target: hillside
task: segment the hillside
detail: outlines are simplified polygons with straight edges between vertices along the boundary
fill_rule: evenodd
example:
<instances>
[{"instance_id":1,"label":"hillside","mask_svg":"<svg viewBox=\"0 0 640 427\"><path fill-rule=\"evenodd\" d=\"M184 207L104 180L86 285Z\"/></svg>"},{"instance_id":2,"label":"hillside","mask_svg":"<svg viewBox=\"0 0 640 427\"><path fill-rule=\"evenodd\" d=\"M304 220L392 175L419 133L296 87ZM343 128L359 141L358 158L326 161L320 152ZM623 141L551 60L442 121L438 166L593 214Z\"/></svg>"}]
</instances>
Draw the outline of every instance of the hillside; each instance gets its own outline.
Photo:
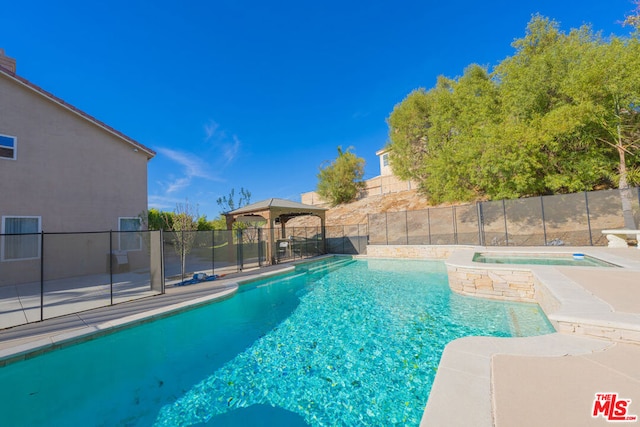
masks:
<instances>
[{"instance_id":1,"label":"hillside","mask_svg":"<svg viewBox=\"0 0 640 427\"><path fill-rule=\"evenodd\" d=\"M372 196L347 204L340 205L329 209L326 214L326 226L339 225L353 225L367 223L367 215L376 213L391 212L426 209L428 206L427 199L423 196L419 195L415 190L392 193L382 195ZM311 217L300 217L287 222L287 226L299 227L304 226L318 226L318 219Z\"/></svg>"}]
</instances>

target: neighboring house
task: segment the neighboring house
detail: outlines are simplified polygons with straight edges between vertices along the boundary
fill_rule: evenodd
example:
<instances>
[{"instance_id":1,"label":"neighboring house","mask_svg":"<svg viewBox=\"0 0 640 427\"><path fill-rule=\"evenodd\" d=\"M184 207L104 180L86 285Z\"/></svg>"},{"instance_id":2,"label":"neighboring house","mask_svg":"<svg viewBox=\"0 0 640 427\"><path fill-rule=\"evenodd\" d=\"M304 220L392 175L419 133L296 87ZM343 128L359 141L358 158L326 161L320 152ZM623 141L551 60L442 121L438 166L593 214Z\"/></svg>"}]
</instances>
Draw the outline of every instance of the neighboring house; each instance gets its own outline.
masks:
<instances>
[{"instance_id":1,"label":"neighboring house","mask_svg":"<svg viewBox=\"0 0 640 427\"><path fill-rule=\"evenodd\" d=\"M7 234L88 232L110 230L118 231L139 230L142 226L139 215L147 210L147 162L156 154L152 150L53 95L16 74L16 63L0 49L0 182L2 198L0 205L0 233ZM0 284L10 281L11 271L18 271L17 265L38 268L42 250L40 235L20 236L4 236L0 242ZM113 250L140 251L143 245L138 234L121 234L113 246ZM81 248L75 248L68 238L59 237L59 248L52 243L48 252L67 250L90 256L92 248L83 243ZM96 261L104 268L105 252L95 253Z\"/></svg>"},{"instance_id":2,"label":"neighboring house","mask_svg":"<svg viewBox=\"0 0 640 427\"><path fill-rule=\"evenodd\" d=\"M379 158L380 166L380 176L389 176L393 175L389 160L389 150L385 148L376 152L376 154Z\"/></svg>"},{"instance_id":3,"label":"neighboring house","mask_svg":"<svg viewBox=\"0 0 640 427\"><path fill-rule=\"evenodd\" d=\"M360 194L358 198L360 199L375 195L394 193L413 189L418 187L411 181L404 181L394 175L389 162L389 150L385 148L376 152L376 154L379 158L380 168L380 175L371 179L365 180L365 188ZM305 204L314 205L327 205L327 203L314 191L301 194L301 202Z\"/></svg>"}]
</instances>

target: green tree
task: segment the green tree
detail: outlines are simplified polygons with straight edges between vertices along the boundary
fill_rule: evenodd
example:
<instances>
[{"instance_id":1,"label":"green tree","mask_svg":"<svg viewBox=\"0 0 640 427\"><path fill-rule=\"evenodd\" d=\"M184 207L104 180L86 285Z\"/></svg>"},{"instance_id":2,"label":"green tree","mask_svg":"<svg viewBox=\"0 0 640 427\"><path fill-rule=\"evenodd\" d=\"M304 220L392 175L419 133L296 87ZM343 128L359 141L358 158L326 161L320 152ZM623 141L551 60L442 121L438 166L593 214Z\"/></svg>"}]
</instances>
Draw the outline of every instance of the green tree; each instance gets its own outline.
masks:
<instances>
[{"instance_id":1,"label":"green tree","mask_svg":"<svg viewBox=\"0 0 640 427\"><path fill-rule=\"evenodd\" d=\"M621 191L623 212L626 228L636 228L631 208L632 200L630 185L640 185L640 41L636 36L629 39L614 37L607 41L595 36L573 72L566 91L589 112L584 121L588 130L583 136L585 141L595 146L615 151L611 158L610 176Z\"/></svg>"},{"instance_id":2,"label":"green tree","mask_svg":"<svg viewBox=\"0 0 640 427\"><path fill-rule=\"evenodd\" d=\"M414 91L401 103L396 106L388 119L390 130L390 159L394 174L404 179L411 179L418 182L420 191L428 196L434 203L473 199L481 193L478 183L487 172L480 169L478 160L491 140L493 128L498 121L499 105L495 84L491 80L486 69L477 65L466 68L464 75L457 80L440 76L435 87L428 91L421 89Z\"/></svg>"},{"instance_id":3,"label":"green tree","mask_svg":"<svg viewBox=\"0 0 640 427\"><path fill-rule=\"evenodd\" d=\"M365 184L362 179L364 175L364 159L357 157L354 153L350 152L351 146L344 152L340 146L338 148L338 157L332 162L324 167L321 167L318 175L317 193L324 199L334 206L355 200L361 190L365 189Z\"/></svg>"},{"instance_id":4,"label":"green tree","mask_svg":"<svg viewBox=\"0 0 640 427\"><path fill-rule=\"evenodd\" d=\"M232 188L228 196L222 196L217 199L217 203L220 207L222 211L222 215L217 219L211 222L213 229L220 230L226 230L227 228L226 219L224 214L240 208L251 203L251 192L241 186L237 199L236 200L235 189ZM264 221L247 222L237 221L233 225L233 230L247 230L250 228L255 229L262 223L266 222ZM250 236L257 235L257 231L251 230L252 231L247 231L246 236Z\"/></svg>"},{"instance_id":5,"label":"green tree","mask_svg":"<svg viewBox=\"0 0 640 427\"><path fill-rule=\"evenodd\" d=\"M625 25L629 25L634 27L638 30L640 30L640 0L636 0L632 3L635 3L636 7L636 8L632 13L627 16L623 23Z\"/></svg>"},{"instance_id":6,"label":"green tree","mask_svg":"<svg viewBox=\"0 0 640 427\"><path fill-rule=\"evenodd\" d=\"M196 222L196 227L197 231L210 231L215 229L214 226L214 221L209 221L206 216L207 215L203 215L199 216Z\"/></svg>"},{"instance_id":7,"label":"green tree","mask_svg":"<svg viewBox=\"0 0 640 427\"><path fill-rule=\"evenodd\" d=\"M515 54L505 59L490 73L482 67L473 64L457 79L439 77L436 86L430 90L418 89L396 106L388 119L390 158L394 173L400 177L417 181L422 192L429 196L433 203L452 202L477 198L511 198L544 194L572 192L616 185L623 189L640 181L638 146L640 115L640 45L637 30L631 38L604 38L587 26L563 34L556 22L536 15L529 23L524 38L514 41ZM627 224L631 228L630 204L622 199Z\"/></svg>"},{"instance_id":8,"label":"green tree","mask_svg":"<svg viewBox=\"0 0 640 427\"><path fill-rule=\"evenodd\" d=\"M216 201L222 210L222 213L227 213L240 208L249 204L251 200L251 193L247 190L241 187L240 189L240 193L236 201L235 194L235 190L236 189L232 188L228 196L219 197Z\"/></svg>"},{"instance_id":9,"label":"green tree","mask_svg":"<svg viewBox=\"0 0 640 427\"><path fill-rule=\"evenodd\" d=\"M173 213L161 211L155 208L152 208L148 210L146 217L146 222L148 230L164 230L166 231L171 230L171 226L173 222ZM144 215L141 215L141 219L142 217L144 223Z\"/></svg>"},{"instance_id":10,"label":"green tree","mask_svg":"<svg viewBox=\"0 0 640 427\"><path fill-rule=\"evenodd\" d=\"M569 34L560 33L556 22L536 16L528 26L527 37L515 42L516 55L502 62L497 68L504 102L510 112L506 117L511 122L523 121L528 135L535 135L534 147L538 152L536 173L539 177L534 193L547 192L558 193L592 189L598 185L617 186L624 192L622 201L626 227L635 228L631 211L630 195L626 195L630 183L638 183L638 106L640 102L640 53L637 36L625 40L617 37L604 38L587 26L572 30Z\"/></svg>"},{"instance_id":11,"label":"green tree","mask_svg":"<svg viewBox=\"0 0 640 427\"><path fill-rule=\"evenodd\" d=\"M227 225L225 216L221 215L219 217L211 221L210 222L213 230L227 230Z\"/></svg>"},{"instance_id":12,"label":"green tree","mask_svg":"<svg viewBox=\"0 0 640 427\"><path fill-rule=\"evenodd\" d=\"M427 157L430 153L427 146L428 131L430 126L430 116L435 103L432 91L427 92L424 88L420 88L413 91L400 103L395 106L387 121L389 128L390 143L388 148L392 150L389 156L391 167L395 175L404 180L413 180L417 182L422 190L426 191L425 183L429 172L426 166Z\"/></svg>"},{"instance_id":13,"label":"green tree","mask_svg":"<svg viewBox=\"0 0 640 427\"><path fill-rule=\"evenodd\" d=\"M499 105L495 83L491 80L487 70L483 67L474 64L466 68L462 76L456 80L441 78L438 102L437 114L433 119L439 130L436 134L438 141L436 155L430 165L432 181L429 185L428 192L435 201L472 200L483 194L486 190L481 187L481 183L488 173L479 160L487 151L491 151L494 142L491 138L495 125L498 121Z\"/></svg>"}]
</instances>

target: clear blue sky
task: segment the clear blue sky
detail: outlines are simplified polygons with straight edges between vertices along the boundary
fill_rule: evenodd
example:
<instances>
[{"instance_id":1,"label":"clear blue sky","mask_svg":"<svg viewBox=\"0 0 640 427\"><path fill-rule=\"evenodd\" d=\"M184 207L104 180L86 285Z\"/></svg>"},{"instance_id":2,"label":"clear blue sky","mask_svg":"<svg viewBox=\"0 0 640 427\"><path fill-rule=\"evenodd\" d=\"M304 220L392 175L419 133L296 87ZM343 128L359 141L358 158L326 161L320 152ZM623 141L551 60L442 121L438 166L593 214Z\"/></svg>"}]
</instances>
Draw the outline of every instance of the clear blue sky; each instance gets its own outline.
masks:
<instances>
[{"instance_id":1,"label":"clear blue sky","mask_svg":"<svg viewBox=\"0 0 640 427\"><path fill-rule=\"evenodd\" d=\"M253 0L165 1L4 1L0 10L0 46L17 61L18 74L156 151L158 155L149 162L149 206L171 211L186 198L211 220L220 213L215 199L243 186L252 193L252 203L272 196L299 201L301 193L314 190L320 165L337 157L337 146L354 147L354 152L366 160L365 179L379 175L379 164L375 152L386 145L388 129L386 119L394 107L415 87L432 88L438 75L457 77L471 62L492 67L513 53L512 40L524 36L527 23L535 12L558 21L565 32L587 23L606 34L629 35L630 29L618 23L635 8L630 0L444 1L334 1L257 1Z\"/></svg>"}]
</instances>

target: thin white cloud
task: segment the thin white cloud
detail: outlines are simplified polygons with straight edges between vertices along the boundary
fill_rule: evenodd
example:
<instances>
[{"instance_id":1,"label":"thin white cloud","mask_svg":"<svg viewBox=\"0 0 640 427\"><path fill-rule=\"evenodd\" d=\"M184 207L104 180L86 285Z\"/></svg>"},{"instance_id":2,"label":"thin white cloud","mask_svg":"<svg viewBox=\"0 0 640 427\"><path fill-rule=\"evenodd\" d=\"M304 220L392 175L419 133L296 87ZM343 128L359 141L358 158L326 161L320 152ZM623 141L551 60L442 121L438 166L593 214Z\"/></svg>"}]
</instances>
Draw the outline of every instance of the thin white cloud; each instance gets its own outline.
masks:
<instances>
[{"instance_id":1,"label":"thin white cloud","mask_svg":"<svg viewBox=\"0 0 640 427\"><path fill-rule=\"evenodd\" d=\"M166 194L173 194L188 188L196 178L205 179L211 181L221 182L225 181L213 173L213 169L211 165L207 163L201 158L193 154L176 150L164 148L158 148L156 151L179 165L181 170L176 171L177 173L171 174L171 181L162 183Z\"/></svg>"},{"instance_id":2,"label":"thin white cloud","mask_svg":"<svg viewBox=\"0 0 640 427\"><path fill-rule=\"evenodd\" d=\"M177 164L162 182L158 183L165 195L169 196L188 191L189 187L197 185L199 179L218 182L226 182L220 175L222 170L236 159L240 151L241 142L235 134L230 139L217 122L211 120L203 125L204 135L204 142L208 144L199 154L173 149L160 147L156 149L158 154Z\"/></svg>"},{"instance_id":3,"label":"thin white cloud","mask_svg":"<svg viewBox=\"0 0 640 427\"><path fill-rule=\"evenodd\" d=\"M213 120L211 120L204 125L205 138L205 142L209 142L217 152L221 152L225 161L224 166L228 165L236 159L240 151L241 145L240 139L235 135L233 135L229 138L227 134L224 130L221 130L219 124Z\"/></svg>"},{"instance_id":4,"label":"thin white cloud","mask_svg":"<svg viewBox=\"0 0 640 427\"><path fill-rule=\"evenodd\" d=\"M159 210L166 210L175 208L177 203L180 203L182 200L178 198L174 198L170 197L155 195L148 195L148 204L149 208L155 208Z\"/></svg>"},{"instance_id":5,"label":"thin white cloud","mask_svg":"<svg viewBox=\"0 0 640 427\"><path fill-rule=\"evenodd\" d=\"M208 141L213 138L215 134L216 134L219 127L218 123L212 120L208 123L204 125L205 137L205 141Z\"/></svg>"},{"instance_id":6,"label":"thin white cloud","mask_svg":"<svg viewBox=\"0 0 640 427\"><path fill-rule=\"evenodd\" d=\"M195 177L213 180L219 180L211 172L211 166L202 160L201 158L189 153L159 147L158 152L175 162L183 166L186 177Z\"/></svg>"},{"instance_id":7,"label":"thin white cloud","mask_svg":"<svg viewBox=\"0 0 640 427\"><path fill-rule=\"evenodd\" d=\"M224 151L224 155L227 164L232 162L237 156L239 152L241 143L238 138L234 134L232 144L227 144L223 147Z\"/></svg>"},{"instance_id":8,"label":"thin white cloud","mask_svg":"<svg viewBox=\"0 0 640 427\"><path fill-rule=\"evenodd\" d=\"M176 179L172 182L168 184L166 191L166 193L171 194L188 187L190 185L191 181L191 177L186 176L188 177L181 177Z\"/></svg>"}]
</instances>

